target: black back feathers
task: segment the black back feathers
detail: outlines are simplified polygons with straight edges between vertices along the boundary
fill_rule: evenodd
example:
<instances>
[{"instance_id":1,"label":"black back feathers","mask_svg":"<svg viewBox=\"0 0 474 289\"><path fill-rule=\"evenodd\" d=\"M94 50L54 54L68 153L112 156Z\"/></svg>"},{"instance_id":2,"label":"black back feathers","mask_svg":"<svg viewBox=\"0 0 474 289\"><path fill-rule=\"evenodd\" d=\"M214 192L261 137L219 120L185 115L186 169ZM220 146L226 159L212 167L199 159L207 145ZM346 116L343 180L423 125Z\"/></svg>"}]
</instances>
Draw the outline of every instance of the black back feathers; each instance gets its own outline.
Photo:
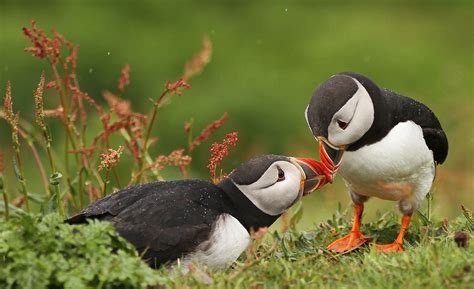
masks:
<instances>
[{"instance_id":1,"label":"black back feathers","mask_svg":"<svg viewBox=\"0 0 474 289\"><path fill-rule=\"evenodd\" d=\"M280 216L270 216L260 211L234 184L230 179L226 178L217 186L207 181L199 180L188 180L164 182L156 182L134 186L116 192L90 205L79 214L67 220L68 224L76 224L85 223L87 219L97 219L109 221L113 224L119 234L133 244L144 260L154 267L173 261L195 251L198 246L209 239L219 215L228 214L234 217L249 231L269 226ZM262 162L264 166L273 156Z\"/></svg>"},{"instance_id":2,"label":"black back feathers","mask_svg":"<svg viewBox=\"0 0 474 289\"><path fill-rule=\"evenodd\" d=\"M173 261L194 250L198 245L207 240L219 215L232 209L232 205L221 189L209 182L198 180L183 180L185 181L156 182L130 187L109 195L84 209L82 213L66 221L71 224L81 223L90 218L110 221L114 226L120 235L132 243L152 267L157 267L162 264Z\"/></svg>"},{"instance_id":3,"label":"black back feathers","mask_svg":"<svg viewBox=\"0 0 474 289\"><path fill-rule=\"evenodd\" d=\"M424 138L427 146L433 153L434 159L438 164L442 164L446 159L448 152L448 140L436 116L426 105L408 97L396 93L386 89L382 89L382 95L390 106L391 110L391 123L393 127L398 123L408 121L412 121L419 125L422 129Z\"/></svg>"}]
</instances>

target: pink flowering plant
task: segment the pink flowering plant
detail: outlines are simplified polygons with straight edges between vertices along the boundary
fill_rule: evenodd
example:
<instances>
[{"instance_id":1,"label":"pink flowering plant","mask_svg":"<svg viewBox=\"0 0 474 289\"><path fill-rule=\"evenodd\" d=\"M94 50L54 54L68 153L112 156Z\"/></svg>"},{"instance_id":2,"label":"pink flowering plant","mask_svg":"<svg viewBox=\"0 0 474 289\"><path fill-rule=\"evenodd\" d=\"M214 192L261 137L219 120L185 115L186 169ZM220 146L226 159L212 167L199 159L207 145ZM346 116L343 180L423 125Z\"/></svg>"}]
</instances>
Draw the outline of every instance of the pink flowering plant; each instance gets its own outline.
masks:
<instances>
[{"instance_id":1,"label":"pink flowering plant","mask_svg":"<svg viewBox=\"0 0 474 289\"><path fill-rule=\"evenodd\" d=\"M192 77L200 73L209 62L212 54L212 46L208 37L204 35L201 49L185 64L182 75L175 81L166 81L161 94L152 101L151 112L137 112L133 110L130 101L126 99L126 88L130 84L132 68L126 63L121 71L115 91L105 89L102 95L107 105L101 105L97 98L82 89L79 83L77 74L79 47L53 29L50 35L40 28L34 20L29 27L23 28L23 34L31 45L23 50L36 58L47 63L49 70L41 73L37 87L33 94L35 113L34 120L24 117L14 110L14 89L7 81L0 117L7 122L11 130L12 151L14 155L13 167L20 185L17 193L6 188L3 173L7 167L0 156L0 170L1 191L3 198L3 208L1 212L5 220L9 219L10 213L19 211L34 212L41 207L57 211L62 217L78 212L88 204L124 186L162 179L161 172L165 167L176 167L184 177L188 176L193 151L226 123L228 116L227 112L203 129L199 136L192 136L192 122L186 122L184 130L188 140L183 146L168 153L154 155L149 151L157 142L155 126L160 109L166 100L174 95L181 96L192 88L189 82ZM227 145L235 145L238 135L234 133L233 138L229 140L229 134L223 144L212 145L209 167L211 180L216 180L216 166L228 154ZM33 156L38 175L42 183L42 187L35 190L29 187L24 175L25 158L22 143L26 143ZM53 121L58 122L63 126L63 130L55 130L54 134L64 132L65 153L61 156L55 140L58 136L53 134L48 125ZM120 167L120 161L123 156L133 159L133 166ZM97 119L101 128L94 131L89 123ZM56 107L46 107L46 103L55 103Z\"/></svg>"}]
</instances>

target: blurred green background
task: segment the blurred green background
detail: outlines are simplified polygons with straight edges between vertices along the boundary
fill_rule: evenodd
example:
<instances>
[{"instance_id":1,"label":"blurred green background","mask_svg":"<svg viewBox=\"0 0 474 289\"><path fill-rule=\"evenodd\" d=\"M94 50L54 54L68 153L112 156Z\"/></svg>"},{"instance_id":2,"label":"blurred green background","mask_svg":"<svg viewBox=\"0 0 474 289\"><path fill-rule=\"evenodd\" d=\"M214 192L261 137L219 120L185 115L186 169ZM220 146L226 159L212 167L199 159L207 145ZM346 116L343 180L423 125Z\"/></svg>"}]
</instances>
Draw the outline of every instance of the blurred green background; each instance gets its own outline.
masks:
<instances>
[{"instance_id":1,"label":"blurred green background","mask_svg":"<svg viewBox=\"0 0 474 289\"><path fill-rule=\"evenodd\" d=\"M180 97L173 97L171 104L161 110L154 133L160 137L155 153L166 154L186 143L183 125L185 120L194 119L197 131L227 111L230 119L209 141L198 148L193 156L191 177L208 178L206 167L211 141L219 140L227 131L240 131L240 142L223 166L228 169L255 155L269 153L318 158L317 146L306 124L303 112L315 87L333 74L347 70L363 73L380 85L424 102L436 113L448 136L450 147L447 162L438 169L438 177L434 189L434 212L437 216L450 218L460 214L460 203L474 210L474 140L473 53L474 49L473 1L193 1L24 1L0 0L0 92L4 94L6 80L12 81L14 106L26 118L33 119L33 92L44 64L22 50L29 45L20 30L34 18L45 31L54 28L80 46L78 74L82 89L102 101L101 90L114 90L122 67L127 63L131 65L131 83L124 96L132 101L133 110L144 112L151 106L147 98L159 96L166 80L176 80L181 74L184 63L200 49L202 35L207 33L213 44L212 60L201 75L191 79L192 89ZM338 178L337 182L306 198L302 229L329 218L340 201L345 208L350 204L342 179ZM373 219L376 210L397 210L397 203L371 199L366 208L367 220ZM0 122L0 146L7 154L11 152L10 135L6 123ZM35 166L28 164L27 178L29 188L40 188ZM6 157L9 188L15 188L9 156ZM168 178L180 178L177 170L169 169L164 172ZM56 131L55 146L61 149L62 133ZM57 100L51 95L46 105L52 107ZM119 166L127 167L127 156Z\"/></svg>"}]
</instances>

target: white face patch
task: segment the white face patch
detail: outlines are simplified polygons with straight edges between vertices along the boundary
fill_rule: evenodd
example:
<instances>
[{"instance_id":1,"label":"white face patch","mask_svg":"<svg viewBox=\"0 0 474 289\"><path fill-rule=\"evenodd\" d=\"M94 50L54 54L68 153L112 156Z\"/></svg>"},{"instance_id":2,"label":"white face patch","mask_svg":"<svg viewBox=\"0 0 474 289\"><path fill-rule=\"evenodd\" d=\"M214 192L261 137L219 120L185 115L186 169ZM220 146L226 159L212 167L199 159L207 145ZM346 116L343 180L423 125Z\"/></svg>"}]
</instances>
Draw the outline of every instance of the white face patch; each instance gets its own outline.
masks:
<instances>
[{"instance_id":1,"label":"white face patch","mask_svg":"<svg viewBox=\"0 0 474 289\"><path fill-rule=\"evenodd\" d=\"M274 216L282 213L286 210L300 198L302 194L301 183L302 173L298 167L290 162L286 161L277 161L271 165L259 179L253 183L248 185L241 185L235 184L241 192L243 192L250 201L262 211L267 214ZM279 181L278 182L279 172L278 167L284 174L284 179Z\"/></svg>"},{"instance_id":2,"label":"white face patch","mask_svg":"<svg viewBox=\"0 0 474 289\"><path fill-rule=\"evenodd\" d=\"M353 78L359 89L354 94L334 115L328 128L328 141L335 146L348 145L355 142L363 136L371 127L374 119L374 109L372 101L366 89L360 82ZM345 129L340 127L340 122L346 123L347 125Z\"/></svg>"}]
</instances>

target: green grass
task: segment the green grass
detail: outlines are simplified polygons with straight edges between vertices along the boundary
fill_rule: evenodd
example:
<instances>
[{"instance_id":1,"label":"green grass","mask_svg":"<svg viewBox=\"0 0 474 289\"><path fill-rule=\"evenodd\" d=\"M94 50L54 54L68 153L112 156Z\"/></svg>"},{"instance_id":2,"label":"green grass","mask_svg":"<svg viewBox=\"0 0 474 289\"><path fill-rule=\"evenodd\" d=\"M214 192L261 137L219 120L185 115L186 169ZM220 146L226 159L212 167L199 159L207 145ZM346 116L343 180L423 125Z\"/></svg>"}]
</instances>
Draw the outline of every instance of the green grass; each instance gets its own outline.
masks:
<instances>
[{"instance_id":1,"label":"green grass","mask_svg":"<svg viewBox=\"0 0 474 289\"><path fill-rule=\"evenodd\" d=\"M474 281L474 246L459 247L454 240L455 232L462 231L472 235L474 224L472 217L468 213L450 222L429 222L422 213L415 216L405 239L405 253L379 254L370 245L346 255L336 254L326 250L324 246L349 231L351 223L346 213L336 212L331 220L322 223L307 231L298 231L293 228L303 212L299 211L290 218L288 231L282 232L279 228L254 241L253 246L230 268L224 271L212 272L196 264L190 268L190 272L184 274L178 265L151 272L146 266L137 264L138 255L130 251L130 246L115 234L108 224L99 222L73 227L62 223L55 214L40 218L22 217L4 226L0 238L0 285L4 288L55 288L70 284L75 288L112 288L144 288L153 284L152 288L370 288L398 289L403 288L470 288ZM381 243L393 242L399 228L397 213L388 213L380 216L373 223L362 225L362 231ZM21 268L29 270L25 275ZM17 279L24 283L13 283ZM14 285L8 286L8 281Z\"/></svg>"},{"instance_id":2,"label":"green grass","mask_svg":"<svg viewBox=\"0 0 474 289\"><path fill-rule=\"evenodd\" d=\"M379 254L370 245L346 255L336 254L326 251L325 246L350 230L350 223L346 215L339 212L330 220L320 224L308 231L299 232L292 230L282 233L275 232L257 245L255 250L240 259L234 267L222 272L213 273L196 269L194 273L182 274L176 268L171 276L165 279L163 284L172 287L180 287L185 286L205 288L210 284L216 288L373 288L469 288L474 281L474 247L461 248L456 245L453 238L455 231L464 230L472 233L473 227L472 219L461 217L445 226L440 223L423 224L422 217L415 217L405 240L405 253ZM363 225L362 230L382 243L392 242L398 232L398 215L389 213L379 217L374 223ZM167 269L162 269L160 274L169 275ZM276 242L275 250L271 250L272 242Z\"/></svg>"}]
</instances>

